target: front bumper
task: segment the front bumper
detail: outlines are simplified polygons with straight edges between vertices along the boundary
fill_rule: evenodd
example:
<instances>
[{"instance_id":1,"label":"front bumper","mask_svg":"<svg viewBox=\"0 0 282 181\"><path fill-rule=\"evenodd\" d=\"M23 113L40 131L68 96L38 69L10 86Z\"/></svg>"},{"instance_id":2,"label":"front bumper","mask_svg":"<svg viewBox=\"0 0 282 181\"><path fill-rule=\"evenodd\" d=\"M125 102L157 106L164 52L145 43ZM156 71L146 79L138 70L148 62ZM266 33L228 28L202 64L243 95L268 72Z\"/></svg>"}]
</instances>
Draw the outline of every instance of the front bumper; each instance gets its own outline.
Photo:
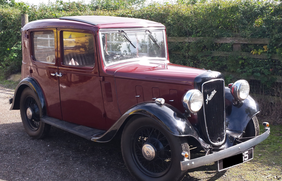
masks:
<instances>
[{"instance_id":1,"label":"front bumper","mask_svg":"<svg viewBox=\"0 0 282 181\"><path fill-rule=\"evenodd\" d=\"M263 141L269 136L270 132L270 128L268 127L266 127L264 133L252 139L239 144L235 145L224 150L219 151L205 156L193 159L182 161L180 162L182 171L186 171L189 169L196 168L213 162L236 155L242 153L247 150L262 142Z\"/></svg>"}]
</instances>

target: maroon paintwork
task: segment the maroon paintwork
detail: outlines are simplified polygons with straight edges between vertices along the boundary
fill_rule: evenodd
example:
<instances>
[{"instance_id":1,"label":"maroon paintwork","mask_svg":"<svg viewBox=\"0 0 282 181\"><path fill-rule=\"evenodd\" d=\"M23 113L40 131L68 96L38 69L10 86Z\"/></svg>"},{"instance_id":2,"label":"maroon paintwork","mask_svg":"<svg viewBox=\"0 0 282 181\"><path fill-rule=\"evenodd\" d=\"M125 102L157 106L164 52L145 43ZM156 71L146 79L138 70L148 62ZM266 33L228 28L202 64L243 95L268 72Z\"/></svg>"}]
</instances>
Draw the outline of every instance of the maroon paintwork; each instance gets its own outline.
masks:
<instances>
[{"instance_id":1,"label":"maroon paintwork","mask_svg":"<svg viewBox=\"0 0 282 181\"><path fill-rule=\"evenodd\" d=\"M12 109L21 109L21 115L25 129L30 136L36 138L44 138L51 125L91 140L103 143L111 140L118 132L122 130L121 147L124 160L131 173L139 180L172 180L180 178L187 170L218 161L219 171L238 164L237 160L238 156L245 158L246 154L253 153L253 147L268 137L270 130L266 128L266 132L258 136L258 123L255 117L259 110L256 102L249 96L243 101L236 98L237 93L224 86L224 79L220 73L211 71L173 64L169 62L167 42L164 34L165 28L162 24L146 20L116 17L94 16L79 16L48 20L42 20L29 23L22 28L22 50L23 54L22 69L22 80L16 90L14 98L9 100L13 104ZM190 106L194 103L199 106L199 99L193 103L192 93L196 95L200 89L203 99L200 110L193 112ZM206 152L205 156L190 157L190 143L196 153L199 149ZM238 90L241 85L240 81L233 84ZM225 157L231 163L224 167Z\"/></svg>"},{"instance_id":2,"label":"maroon paintwork","mask_svg":"<svg viewBox=\"0 0 282 181\"><path fill-rule=\"evenodd\" d=\"M114 28L133 28L156 27L164 28L163 24L145 20L110 17L97 17L95 25L87 23L62 19L43 20L32 22L23 27L22 32L23 51L22 77L32 77L38 82L42 89L46 100L47 114L48 116L78 124L99 129L106 130L112 126L120 117L124 113L130 108L139 103L146 101L152 101L156 98L160 97L164 98L167 102L181 111L184 111L181 100L186 91L194 88L194 81L195 77L207 71L169 63L169 59L167 56L167 61L149 61L145 64L136 62L121 63L105 67L102 60L101 47L99 47L99 29ZM61 53L62 53L60 32L64 30L86 32L93 34L95 45L95 66L92 68L83 68L67 66L62 65ZM43 30L54 30L55 36L56 64L52 65L32 60L31 39L30 33L34 31ZM61 73L63 77L54 77L50 75L56 72Z\"/></svg>"}]
</instances>

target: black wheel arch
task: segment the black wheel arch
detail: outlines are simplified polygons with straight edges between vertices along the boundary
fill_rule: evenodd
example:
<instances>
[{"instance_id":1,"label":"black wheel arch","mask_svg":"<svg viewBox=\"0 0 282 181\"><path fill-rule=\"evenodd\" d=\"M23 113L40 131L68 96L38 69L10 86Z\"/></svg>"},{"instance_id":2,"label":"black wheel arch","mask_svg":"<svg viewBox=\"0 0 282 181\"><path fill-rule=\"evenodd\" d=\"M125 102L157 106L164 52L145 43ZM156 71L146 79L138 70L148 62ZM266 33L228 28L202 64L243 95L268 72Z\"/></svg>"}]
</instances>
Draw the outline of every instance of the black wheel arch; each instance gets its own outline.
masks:
<instances>
[{"instance_id":1,"label":"black wheel arch","mask_svg":"<svg viewBox=\"0 0 282 181\"><path fill-rule=\"evenodd\" d=\"M29 88L34 91L40 103L40 105L42 109L42 116L46 115L46 109L45 98L43 92L41 88L35 79L31 78L32 77L27 77L20 81L20 82L17 86L15 90L13 99L12 104L10 110L16 110L20 109L20 100L22 93L25 88Z\"/></svg>"},{"instance_id":2,"label":"black wheel arch","mask_svg":"<svg viewBox=\"0 0 282 181\"><path fill-rule=\"evenodd\" d=\"M122 115L119 120L117 120L115 124L102 136L98 138L94 138L91 140L98 142L107 142L111 140L115 136L118 131L122 131L125 126L128 122L134 121L137 117L149 117L152 121L156 121L159 125L163 127L170 133L175 136L180 137L190 136L194 137L198 137L198 134L187 118L178 110L170 105L169 104L159 105L153 102L145 102L135 106Z\"/></svg>"},{"instance_id":3,"label":"black wheel arch","mask_svg":"<svg viewBox=\"0 0 282 181\"><path fill-rule=\"evenodd\" d=\"M259 106L255 100L249 95L245 100L240 103L234 104L234 98L231 94L230 90L227 86L225 89L225 100L226 100L225 104L226 108L225 107L226 115L226 121L227 129L238 132L243 132L246 128L250 120L260 112L259 107Z\"/></svg>"}]
</instances>

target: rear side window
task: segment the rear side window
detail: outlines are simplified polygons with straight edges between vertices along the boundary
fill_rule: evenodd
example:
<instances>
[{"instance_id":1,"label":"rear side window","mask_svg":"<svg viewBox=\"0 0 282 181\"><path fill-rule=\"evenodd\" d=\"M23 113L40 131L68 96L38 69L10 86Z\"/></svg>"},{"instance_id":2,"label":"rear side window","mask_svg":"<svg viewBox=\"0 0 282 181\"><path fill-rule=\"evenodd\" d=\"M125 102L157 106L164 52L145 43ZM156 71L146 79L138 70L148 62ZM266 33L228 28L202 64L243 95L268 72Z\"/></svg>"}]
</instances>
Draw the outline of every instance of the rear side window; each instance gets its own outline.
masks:
<instances>
[{"instance_id":1,"label":"rear side window","mask_svg":"<svg viewBox=\"0 0 282 181\"><path fill-rule=\"evenodd\" d=\"M55 62L55 47L54 32L52 31L43 31L39 32L32 32L32 38L33 44L32 42L33 48L33 55L36 61L37 61L54 64Z\"/></svg>"},{"instance_id":2,"label":"rear side window","mask_svg":"<svg viewBox=\"0 0 282 181\"><path fill-rule=\"evenodd\" d=\"M63 36L63 64L65 65L83 67L93 67L95 63L94 54L94 44L93 35L88 33L74 32L68 31L64 31L62 32Z\"/></svg>"}]
</instances>

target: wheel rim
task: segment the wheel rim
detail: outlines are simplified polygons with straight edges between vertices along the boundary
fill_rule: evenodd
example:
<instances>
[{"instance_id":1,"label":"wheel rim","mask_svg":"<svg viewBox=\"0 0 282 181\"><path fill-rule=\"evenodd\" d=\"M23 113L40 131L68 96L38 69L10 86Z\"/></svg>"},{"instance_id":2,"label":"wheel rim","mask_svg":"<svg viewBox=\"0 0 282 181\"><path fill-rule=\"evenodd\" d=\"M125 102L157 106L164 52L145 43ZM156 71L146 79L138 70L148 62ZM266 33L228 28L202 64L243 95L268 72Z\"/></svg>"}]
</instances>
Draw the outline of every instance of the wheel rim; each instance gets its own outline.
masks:
<instances>
[{"instance_id":1,"label":"wheel rim","mask_svg":"<svg viewBox=\"0 0 282 181\"><path fill-rule=\"evenodd\" d=\"M31 130L36 131L39 129L40 125L40 116L39 109L35 100L31 97L27 97L25 101L24 107L25 107L24 111L26 121L27 119L28 126L29 126Z\"/></svg>"},{"instance_id":2,"label":"wheel rim","mask_svg":"<svg viewBox=\"0 0 282 181\"><path fill-rule=\"evenodd\" d=\"M170 169L171 165L171 151L169 143L167 139L161 131L155 128L149 127L142 127L136 131L133 137L131 146L133 159L138 168L145 174L151 177L160 177L166 173Z\"/></svg>"}]
</instances>

